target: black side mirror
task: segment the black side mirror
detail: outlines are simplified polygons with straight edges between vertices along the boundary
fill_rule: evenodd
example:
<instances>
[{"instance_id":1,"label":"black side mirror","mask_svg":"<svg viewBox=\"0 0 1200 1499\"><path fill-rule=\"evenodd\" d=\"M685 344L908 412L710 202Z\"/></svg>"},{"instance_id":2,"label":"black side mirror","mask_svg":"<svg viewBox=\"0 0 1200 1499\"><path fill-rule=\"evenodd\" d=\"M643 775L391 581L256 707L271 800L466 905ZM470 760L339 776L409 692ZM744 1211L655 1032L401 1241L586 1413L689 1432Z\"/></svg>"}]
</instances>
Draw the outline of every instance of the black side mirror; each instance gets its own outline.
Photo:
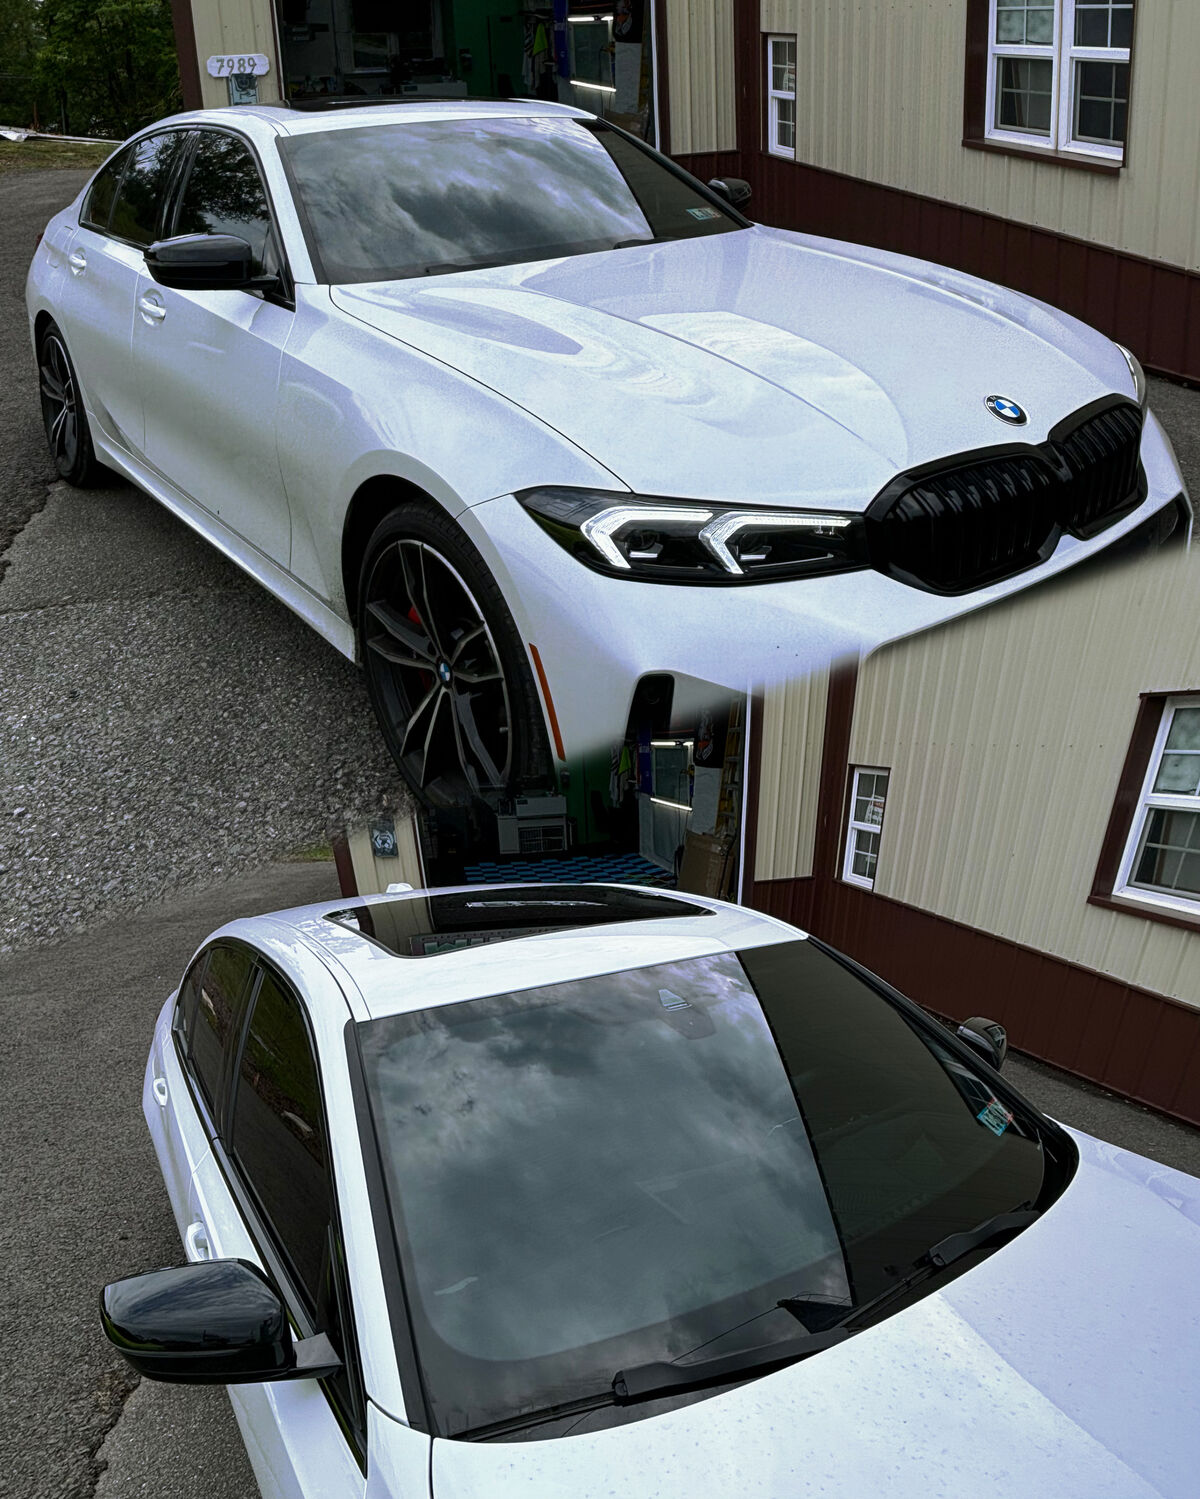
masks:
<instances>
[{"instance_id":1,"label":"black side mirror","mask_svg":"<svg viewBox=\"0 0 1200 1499\"><path fill-rule=\"evenodd\" d=\"M729 202L734 208L739 208L748 203L752 195L752 190L750 185L746 180L728 177L723 179L714 178L708 182L708 186Z\"/></svg>"},{"instance_id":2,"label":"black side mirror","mask_svg":"<svg viewBox=\"0 0 1200 1499\"><path fill-rule=\"evenodd\" d=\"M1007 1052L1008 1041L1005 1027L984 1017L976 1016L966 1020L956 1028L956 1036L998 1071L1003 1065Z\"/></svg>"},{"instance_id":3,"label":"black side mirror","mask_svg":"<svg viewBox=\"0 0 1200 1499\"><path fill-rule=\"evenodd\" d=\"M326 1377L340 1369L340 1361L324 1333L294 1344L286 1310L278 1292L260 1269L245 1260L210 1260L143 1274L107 1285L101 1295L101 1319L105 1334L138 1373L152 1380L181 1383L226 1384Z\"/></svg>"},{"instance_id":4,"label":"black side mirror","mask_svg":"<svg viewBox=\"0 0 1200 1499\"><path fill-rule=\"evenodd\" d=\"M249 244L236 236L212 234L192 234L154 242L144 253L147 269L155 281L167 287L187 290L264 289L278 285L278 277L259 277L254 274L253 253Z\"/></svg>"}]
</instances>

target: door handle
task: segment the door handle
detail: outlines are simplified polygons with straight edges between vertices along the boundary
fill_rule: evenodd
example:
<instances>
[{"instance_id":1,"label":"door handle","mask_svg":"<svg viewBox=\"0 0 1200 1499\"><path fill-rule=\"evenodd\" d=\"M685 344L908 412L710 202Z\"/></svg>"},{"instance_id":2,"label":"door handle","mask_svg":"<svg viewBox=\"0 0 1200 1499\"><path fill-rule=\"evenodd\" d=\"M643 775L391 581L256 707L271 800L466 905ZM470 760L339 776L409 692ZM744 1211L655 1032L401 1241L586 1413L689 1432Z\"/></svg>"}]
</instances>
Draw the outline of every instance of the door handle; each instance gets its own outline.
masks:
<instances>
[{"instance_id":1,"label":"door handle","mask_svg":"<svg viewBox=\"0 0 1200 1499\"><path fill-rule=\"evenodd\" d=\"M166 308L155 293L146 293L139 300L138 306L144 321L148 324L162 323L166 316Z\"/></svg>"},{"instance_id":2,"label":"door handle","mask_svg":"<svg viewBox=\"0 0 1200 1499\"><path fill-rule=\"evenodd\" d=\"M155 1098L160 1106L165 1107L168 1102L169 1092L167 1084L165 1079L161 1077L155 1077L152 1084L152 1091Z\"/></svg>"},{"instance_id":3,"label":"door handle","mask_svg":"<svg viewBox=\"0 0 1200 1499\"><path fill-rule=\"evenodd\" d=\"M200 1220L190 1224L185 1233L185 1248L189 1261L207 1261L213 1258L205 1226Z\"/></svg>"},{"instance_id":4,"label":"door handle","mask_svg":"<svg viewBox=\"0 0 1200 1499\"><path fill-rule=\"evenodd\" d=\"M87 264L87 259L85 253L80 250L76 250L69 253L67 258L70 268L75 275L78 275L85 271Z\"/></svg>"}]
</instances>

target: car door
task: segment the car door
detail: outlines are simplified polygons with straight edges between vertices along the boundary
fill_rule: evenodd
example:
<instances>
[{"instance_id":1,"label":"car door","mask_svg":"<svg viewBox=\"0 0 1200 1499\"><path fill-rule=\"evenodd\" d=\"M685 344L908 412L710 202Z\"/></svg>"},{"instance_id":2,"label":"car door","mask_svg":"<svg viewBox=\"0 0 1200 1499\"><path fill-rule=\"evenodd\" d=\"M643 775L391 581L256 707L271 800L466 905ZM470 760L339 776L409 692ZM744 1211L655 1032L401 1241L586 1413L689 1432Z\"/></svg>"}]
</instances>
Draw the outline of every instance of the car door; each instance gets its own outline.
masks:
<instances>
[{"instance_id":1,"label":"car door","mask_svg":"<svg viewBox=\"0 0 1200 1499\"><path fill-rule=\"evenodd\" d=\"M175 488L282 567L290 563L291 523L276 450L275 417L282 350L295 317L285 298L247 290L180 290L157 285L142 263L138 280L132 340L145 418L145 455L150 465ZM262 176L248 143L228 130L200 129L182 170L182 182L167 234L232 234L250 242L259 274L285 270Z\"/></svg>"},{"instance_id":2,"label":"car door","mask_svg":"<svg viewBox=\"0 0 1200 1499\"><path fill-rule=\"evenodd\" d=\"M264 964L249 1004L239 1052L233 1064L221 1138L193 1175L193 1207L205 1226L208 1253L192 1257L245 1258L263 1266L285 1297L297 1337L325 1331L344 1362L343 1372L331 1379L230 1386L229 1393L264 1499L310 1499L317 1494L363 1495L365 1484L365 1404L344 1263L316 1056L300 1000L280 974Z\"/></svg>"},{"instance_id":3,"label":"car door","mask_svg":"<svg viewBox=\"0 0 1200 1499\"><path fill-rule=\"evenodd\" d=\"M56 311L95 429L122 449L137 456L142 452L144 437L141 383L134 366L132 339L138 282L144 271L144 248L159 236L162 215L187 133L176 128L142 137L112 159L99 173L85 199L67 257L68 272Z\"/></svg>"}]
</instances>

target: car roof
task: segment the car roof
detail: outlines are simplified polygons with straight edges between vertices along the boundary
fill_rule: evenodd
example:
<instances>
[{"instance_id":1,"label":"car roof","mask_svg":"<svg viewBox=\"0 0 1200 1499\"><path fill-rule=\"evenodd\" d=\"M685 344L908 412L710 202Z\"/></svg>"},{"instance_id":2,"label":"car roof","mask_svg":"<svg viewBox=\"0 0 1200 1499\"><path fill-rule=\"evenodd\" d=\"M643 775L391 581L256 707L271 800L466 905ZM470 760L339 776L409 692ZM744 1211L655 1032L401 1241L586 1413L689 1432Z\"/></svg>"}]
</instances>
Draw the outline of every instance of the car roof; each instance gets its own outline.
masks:
<instances>
[{"instance_id":1,"label":"car roof","mask_svg":"<svg viewBox=\"0 0 1200 1499\"><path fill-rule=\"evenodd\" d=\"M564 886L545 883L471 886L398 892L324 902L235 923L229 931L277 951L297 942L317 951L349 997L359 997L367 1019L630 969L803 938L805 934L770 916L709 898L643 887L599 884ZM525 932L496 934L496 928L522 919L530 911Z\"/></svg>"},{"instance_id":2,"label":"car roof","mask_svg":"<svg viewBox=\"0 0 1200 1499\"><path fill-rule=\"evenodd\" d=\"M266 104L227 106L181 113L157 122L147 130L152 131L168 125L200 124L233 126L253 136L292 135L401 123L498 118L537 118L554 117L586 120L596 118L586 111L553 102L529 99L496 100L402 98L324 109L294 108L285 104Z\"/></svg>"}]
</instances>

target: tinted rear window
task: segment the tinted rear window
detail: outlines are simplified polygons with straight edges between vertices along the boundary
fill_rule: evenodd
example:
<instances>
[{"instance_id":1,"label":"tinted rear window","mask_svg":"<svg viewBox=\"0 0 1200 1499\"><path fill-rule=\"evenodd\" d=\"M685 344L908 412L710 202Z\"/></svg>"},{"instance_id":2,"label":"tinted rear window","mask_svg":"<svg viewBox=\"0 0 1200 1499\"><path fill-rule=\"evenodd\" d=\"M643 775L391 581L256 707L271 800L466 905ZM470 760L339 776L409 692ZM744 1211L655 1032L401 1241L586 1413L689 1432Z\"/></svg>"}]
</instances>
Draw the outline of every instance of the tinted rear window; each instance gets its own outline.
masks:
<instances>
[{"instance_id":1,"label":"tinted rear window","mask_svg":"<svg viewBox=\"0 0 1200 1499\"><path fill-rule=\"evenodd\" d=\"M604 126L571 119L538 117L412 122L296 135L280 144L307 226L310 245L327 281L337 284L412 277L477 266L516 263L611 249L629 240L688 238L739 229L741 222L709 199L656 155Z\"/></svg>"}]
</instances>

